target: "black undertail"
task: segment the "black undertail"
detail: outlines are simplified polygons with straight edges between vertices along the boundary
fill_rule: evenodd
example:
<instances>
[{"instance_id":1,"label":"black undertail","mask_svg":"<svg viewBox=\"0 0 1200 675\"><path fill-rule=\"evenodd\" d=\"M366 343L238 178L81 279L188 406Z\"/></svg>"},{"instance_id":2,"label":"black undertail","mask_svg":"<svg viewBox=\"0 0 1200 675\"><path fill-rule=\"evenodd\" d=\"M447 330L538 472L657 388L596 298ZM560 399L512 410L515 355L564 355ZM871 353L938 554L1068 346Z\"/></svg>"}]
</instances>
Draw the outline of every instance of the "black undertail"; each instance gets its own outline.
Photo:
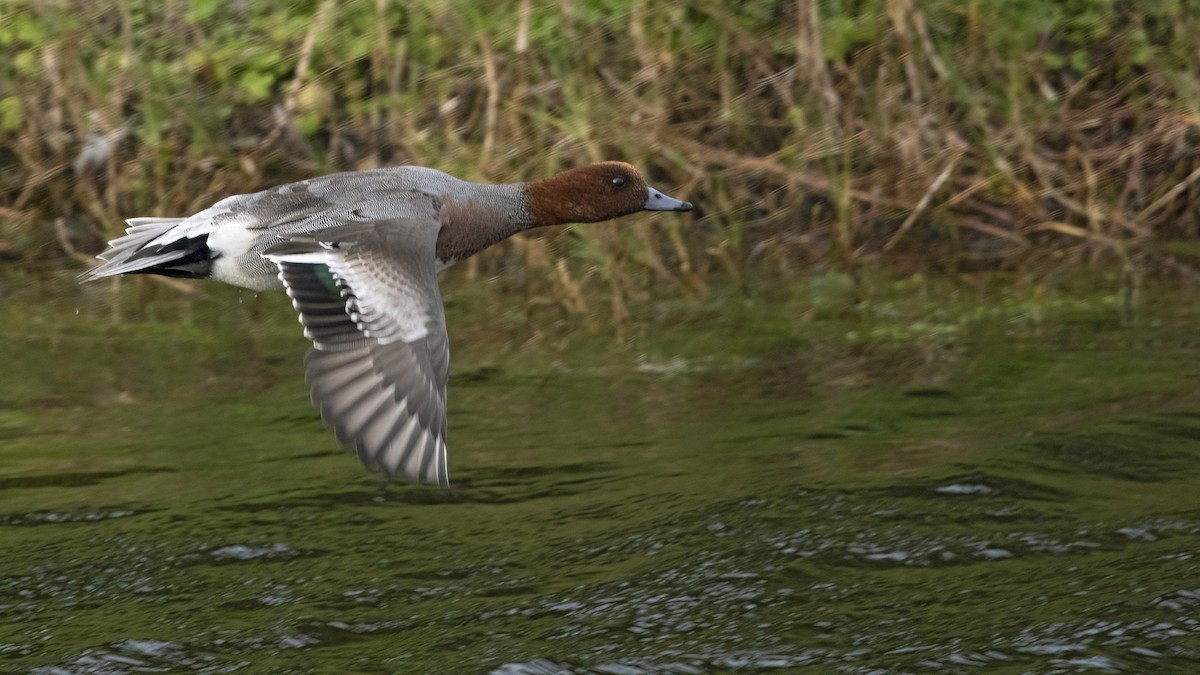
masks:
<instances>
[{"instance_id":1,"label":"black undertail","mask_svg":"<svg viewBox=\"0 0 1200 675\"><path fill-rule=\"evenodd\" d=\"M211 276L213 264L217 256L207 245L207 235L198 237L181 239L155 250L155 254L179 252L180 256L156 265L144 268L129 270L124 274L149 274L179 278L192 278L205 279Z\"/></svg>"}]
</instances>

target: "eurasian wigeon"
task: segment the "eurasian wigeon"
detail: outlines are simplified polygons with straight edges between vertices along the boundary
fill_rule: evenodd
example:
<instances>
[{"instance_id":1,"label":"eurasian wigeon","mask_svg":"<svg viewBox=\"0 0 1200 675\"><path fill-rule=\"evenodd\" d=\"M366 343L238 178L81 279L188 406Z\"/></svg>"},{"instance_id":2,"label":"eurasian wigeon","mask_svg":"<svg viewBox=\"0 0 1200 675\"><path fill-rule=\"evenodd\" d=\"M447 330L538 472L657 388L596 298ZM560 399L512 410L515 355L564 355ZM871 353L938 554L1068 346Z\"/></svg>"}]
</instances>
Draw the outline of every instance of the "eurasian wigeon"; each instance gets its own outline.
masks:
<instances>
[{"instance_id":1,"label":"eurasian wigeon","mask_svg":"<svg viewBox=\"0 0 1200 675\"><path fill-rule=\"evenodd\" d=\"M343 444L355 447L361 462L392 477L401 473L417 481L447 485L446 404L449 352L437 272L525 229L562 224L599 222L642 211L689 211L693 206L650 187L636 168L621 162L603 162L564 171L547 179L515 184L483 184L467 182L431 168L408 166L327 175L250 194L231 196L188 218L132 218L125 233L98 257L104 262L83 275L85 281L121 274L150 274L216 280L255 290L285 289L313 346L305 357L305 371L315 406Z\"/></svg>"}]
</instances>

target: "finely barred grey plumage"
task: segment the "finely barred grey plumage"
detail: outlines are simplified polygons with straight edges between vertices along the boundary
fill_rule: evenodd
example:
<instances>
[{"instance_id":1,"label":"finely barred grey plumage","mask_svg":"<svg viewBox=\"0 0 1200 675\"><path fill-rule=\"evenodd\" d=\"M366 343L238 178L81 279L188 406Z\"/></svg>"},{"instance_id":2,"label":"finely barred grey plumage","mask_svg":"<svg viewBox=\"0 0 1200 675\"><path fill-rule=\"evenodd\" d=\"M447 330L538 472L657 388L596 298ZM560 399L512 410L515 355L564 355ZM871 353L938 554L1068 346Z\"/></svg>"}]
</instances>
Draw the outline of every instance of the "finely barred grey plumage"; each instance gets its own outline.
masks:
<instances>
[{"instance_id":1,"label":"finely barred grey plumage","mask_svg":"<svg viewBox=\"0 0 1200 675\"><path fill-rule=\"evenodd\" d=\"M568 171L535 183L496 185L470 183L426 167L402 167L328 175L251 194L231 196L188 218L137 218L128 220L129 229L99 256L104 262L83 275L84 281L131 272L213 279L256 290L286 289L313 346L304 360L314 404L342 443L355 447L362 462L391 476L402 474L419 481L447 485L446 408L449 348L437 278L438 270L524 229L568 222L596 222L643 210L691 210L691 205L651 189L631 165L606 162Z\"/></svg>"},{"instance_id":2,"label":"finely barred grey plumage","mask_svg":"<svg viewBox=\"0 0 1200 675\"><path fill-rule=\"evenodd\" d=\"M277 263L280 277L315 348L306 356L305 371L317 407L342 442L355 447L362 462L391 474L403 473L425 482L447 484L446 455L446 384L448 376L449 348L436 276L435 251L436 232L409 218L347 224L321 230L319 236L298 233L263 251L264 257ZM335 287L322 278L321 264L294 261L315 255L324 261Z\"/></svg>"}]
</instances>

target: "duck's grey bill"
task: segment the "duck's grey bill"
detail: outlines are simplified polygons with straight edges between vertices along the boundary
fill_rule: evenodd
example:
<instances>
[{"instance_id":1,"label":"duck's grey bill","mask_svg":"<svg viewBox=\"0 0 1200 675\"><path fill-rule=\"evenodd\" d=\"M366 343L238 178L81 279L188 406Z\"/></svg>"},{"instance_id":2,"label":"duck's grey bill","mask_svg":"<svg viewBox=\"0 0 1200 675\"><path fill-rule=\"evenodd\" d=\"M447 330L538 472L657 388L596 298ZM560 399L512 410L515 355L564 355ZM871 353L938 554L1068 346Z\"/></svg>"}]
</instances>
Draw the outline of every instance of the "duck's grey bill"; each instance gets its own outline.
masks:
<instances>
[{"instance_id":1,"label":"duck's grey bill","mask_svg":"<svg viewBox=\"0 0 1200 675\"><path fill-rule=\"evenodd\" d=\"M656 211L691 211L693 207L691 203L673 198L666 195L652 187L648 187L648 197L644 207L645 210Z\"/></svg>"}]
</instances>

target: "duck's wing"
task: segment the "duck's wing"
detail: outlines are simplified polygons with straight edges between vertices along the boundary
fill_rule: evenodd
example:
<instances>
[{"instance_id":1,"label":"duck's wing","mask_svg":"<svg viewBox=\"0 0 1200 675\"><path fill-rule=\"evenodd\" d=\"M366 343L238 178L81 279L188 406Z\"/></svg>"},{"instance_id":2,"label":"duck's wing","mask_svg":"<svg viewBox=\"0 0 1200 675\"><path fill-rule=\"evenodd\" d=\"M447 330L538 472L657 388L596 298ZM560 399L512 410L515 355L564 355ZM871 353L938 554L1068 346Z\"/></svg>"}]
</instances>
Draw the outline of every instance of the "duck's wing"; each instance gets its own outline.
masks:
<instances>
[{"instance_id":1,"label":"duck's wing","mask_svg":"<svg viewBox=\"0 0 1200 675\"><path fill-rule=\"evenodd\" d=\"M446 450L446 389L449 355L443 308L437 283L435 251L437 222L400 218L388 220L350 223L292 236L266 249L262 255L274 262L313 347L305 357L305 370L313 400L327 426L333 428L341 442L355 447L362 462L391 476L401 473L417 481L448 485Z\"/></svg>"}]
</instances>

